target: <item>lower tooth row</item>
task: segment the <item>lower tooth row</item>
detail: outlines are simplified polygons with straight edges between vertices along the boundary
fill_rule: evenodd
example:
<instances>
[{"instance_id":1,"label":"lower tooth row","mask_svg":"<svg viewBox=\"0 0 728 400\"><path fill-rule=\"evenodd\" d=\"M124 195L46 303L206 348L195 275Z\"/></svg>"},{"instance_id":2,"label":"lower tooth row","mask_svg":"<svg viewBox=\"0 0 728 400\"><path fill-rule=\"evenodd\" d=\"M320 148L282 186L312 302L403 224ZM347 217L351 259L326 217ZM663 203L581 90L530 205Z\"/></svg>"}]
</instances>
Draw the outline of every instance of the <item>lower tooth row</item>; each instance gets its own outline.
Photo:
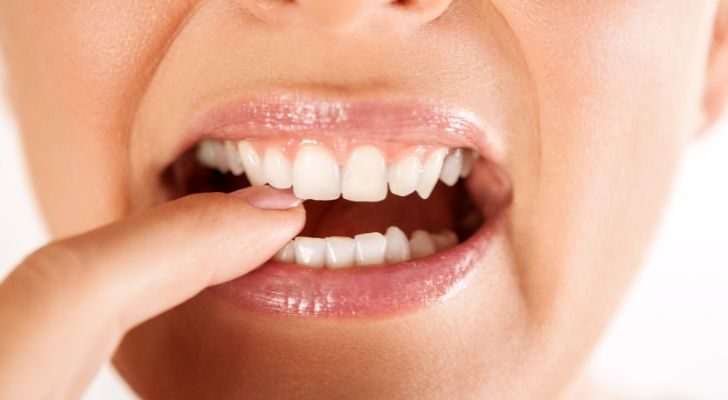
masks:
<instances>
[{"instance_id":1,"label":"lower tooth row","mask_svg":"<svg viewBox=\"0 0 728 400\"><path fill-rule=\"evenodd\" d=\"M293 263L313 268L323 268L336 269L357 266L366 266L402 262L427 257L439 251L443 251L454 247L458 242L457 236L453 231L445 230L440 233L432 234L422 230L414 231L409 240L402 230L396 227L389 227L384 235L375 232L358 235L354 238L344 237L331 237L325 238L297 237L286 245L274 256L273 260L284 263Z\"/></svg>"},{"instance_id":2,"label":"lower tooth row","mask_svg":"<svg viewBox=\"0 0 728 400\"><path fill-rule=\"evenodd\" d=\"M293 188L295 194L301 199L322 200L333 200L342 196L347 200L369 202L382 201L389 191L398 196L406 196L415 192L422 198L429 198L438 180L450 186L469 174L477 155L474 150L459 148L455 149L437 148L423 161L417 150L388 166L383 153L374 146L366 145L355 147L345 165L339 166L335 158L323 145L308 144L301 146L292 162L279 148L271 147L260 155L248 140L240 142L208 140L199 144L197 156L201 163L209 167L239 175L246 174L251 184L255 186L267 184L279 189Z\"/></svg>"}]
</instances>

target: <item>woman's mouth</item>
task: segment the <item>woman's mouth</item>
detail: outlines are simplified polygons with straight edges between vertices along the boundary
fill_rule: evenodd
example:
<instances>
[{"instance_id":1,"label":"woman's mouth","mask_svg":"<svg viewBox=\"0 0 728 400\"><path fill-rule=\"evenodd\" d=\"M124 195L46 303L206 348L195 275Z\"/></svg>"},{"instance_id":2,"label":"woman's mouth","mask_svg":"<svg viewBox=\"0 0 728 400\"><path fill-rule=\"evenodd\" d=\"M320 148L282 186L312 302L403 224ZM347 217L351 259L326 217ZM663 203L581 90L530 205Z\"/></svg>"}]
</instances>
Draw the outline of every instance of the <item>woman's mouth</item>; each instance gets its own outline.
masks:
<instances>
[{"instance_id":1,"label":"woman's mouth","mask_svg":"<svg viewBox=\"0 0 728 400\"><path fill-rule=\"evenodd\" d=\"M164 183L171 198L207 191L229 192L249 186L267 185L289 191L305 201L307 220L302 233L283 247L268 263L234 281L212 288L212 292L242 307L265 313L338 317L378 316L415 310L451 295L467 278L484 255L512 194L509 182L495 164L492 142L468 113L418 104L327 102L283 98L257 99L223 106L206 114L194 127L193 139L187 149L164 173Z\"/></svg>"}]
</instances>

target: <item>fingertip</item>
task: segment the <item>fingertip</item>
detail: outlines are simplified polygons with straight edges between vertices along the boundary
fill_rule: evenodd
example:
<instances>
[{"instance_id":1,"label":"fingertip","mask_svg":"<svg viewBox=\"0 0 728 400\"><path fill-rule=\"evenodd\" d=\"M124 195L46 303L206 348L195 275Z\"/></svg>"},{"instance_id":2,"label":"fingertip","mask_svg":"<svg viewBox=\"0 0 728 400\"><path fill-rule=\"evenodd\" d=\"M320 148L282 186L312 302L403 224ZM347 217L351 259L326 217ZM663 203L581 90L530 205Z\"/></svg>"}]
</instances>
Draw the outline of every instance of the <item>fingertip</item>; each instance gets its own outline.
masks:
<instances>
[{"instance_id":1,"label":"fingertip","mask_svg":"<svg viewBox=\"0 0 728 400\"><path fill-rule=\"evenodd\" d=\"M291 189L285 190L276 189L268 186L258 186L243 189L230 193L230 195L244 201L253 207L266 210L286 210L299 207L303 202L303 200L295 196Z\"/></svg>"}]
</instances>

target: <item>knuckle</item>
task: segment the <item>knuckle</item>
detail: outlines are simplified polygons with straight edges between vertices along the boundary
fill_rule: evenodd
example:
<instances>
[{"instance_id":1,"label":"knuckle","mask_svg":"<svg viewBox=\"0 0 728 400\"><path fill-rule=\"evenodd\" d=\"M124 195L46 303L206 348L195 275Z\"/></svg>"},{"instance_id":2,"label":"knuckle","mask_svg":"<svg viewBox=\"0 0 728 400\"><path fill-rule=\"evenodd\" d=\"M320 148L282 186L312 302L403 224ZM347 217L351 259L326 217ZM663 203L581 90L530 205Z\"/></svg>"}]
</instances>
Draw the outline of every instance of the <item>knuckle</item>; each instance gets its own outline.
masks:
<instances>
[{"instance_id":1,"label":"knuckle","mask_svg":"<svg viewBox=\"0 0 728 400\"><path fill-rule=\"evenodd\" d=\"M0 291L0 297L6 296L23 309L26 314L36 313L56 324L58 315L63 315L65 319L81 320L90 314L88 310L93 310L106 302L103 291L96 292L94 286L98 281L88 275L94 275L98 269L98 264L94 264L91 256L85 254L92 250L79 243L74 243L70 240L55 242L45 246L28 256L3 284L7 290ZM114 314L110 307L103 307L109 313L94 317L95 322L103 329L110 329L111 335L120 332L113 323Z\"/></svg>"},{"instance_id":2,"label":"knuckle","mask_svg":"<svg viewBox=\"0 0 728 400\"><path fill-rule=\"evenodd\" d=\"M49 287L54 287L61 284L76 282L83 276L84 266L83 258L78 250L64 242L55 242L40 249L28 256L17 271L19 280L27 285Z\"/></svg>"}]
</instances>

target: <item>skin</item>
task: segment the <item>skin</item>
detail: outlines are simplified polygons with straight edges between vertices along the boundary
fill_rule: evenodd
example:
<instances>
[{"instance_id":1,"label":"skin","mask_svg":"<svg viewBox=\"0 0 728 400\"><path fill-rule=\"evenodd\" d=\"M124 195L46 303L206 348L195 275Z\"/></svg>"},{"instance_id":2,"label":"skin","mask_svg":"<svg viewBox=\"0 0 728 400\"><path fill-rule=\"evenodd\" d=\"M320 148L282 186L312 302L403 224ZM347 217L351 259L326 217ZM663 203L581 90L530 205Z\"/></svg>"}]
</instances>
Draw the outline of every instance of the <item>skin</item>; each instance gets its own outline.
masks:
<instances>
[{"instance_id":1,"label":"skin","mask_svg":"<svg viewBox=\"0 0 728 400\"><path fill-rule=\"evenodd\" d=\"M470 284L448 301L410 315L365 321L314 321L261 316L237 310L199 290L218 280L200 279L151 312L134 311L146 305L123 291L124 304L106 308L113 315L136 315L111 329L79 329L89 337L115 338L145 320L125 337L113 359L124 377L143 397L346 398L555 398L568 387L605 327L641 263L683 152L693 138L721 114L728 80L725 3L717 0L551 1L413 1L391 6L388 1L328 1L264 2L221 0L197 1L5 0L0 8L0 38L6 62L8 90L19 121L38 198L54 239L104 228L61 242L65 253L82 254L90 247L111 249L91 258L81 257L83 270L43 249L16 270L16 277L43 259L41 270L111 271L132 281L156 275L159 287L171 287L151 266L171 244L155 249L131 238L143 231L161 242L181 226L172 224L151 230L162 199L158 173L173 157L191 114L221 101L283 89L326 95L425 98L470 109L503 141L501 165L513 183L515 197L505 221L506 228ZM20 285L11 277L0 289L4 313L31 327L54 327L31 311L19 312L10 305L38 302L12 288L23 286L57 300L77 291L97 302L108 280L55 281L54 274L34 274ZM251 215L229 208L204 207L214 200L197 198L197 204L225 222L190 232L186 252L203 248L210 235L246 234L242 222ZM109 339L82 362L81 372L58 378L68 394L78 393L96 366L112 353L117 341ZM218 257L195 266L233 277L253 268L261 261L232 250L246 247L236 238L228 253L237 263ZM18 397L38 384L31 367L13 369L12 358L0 365L0 374ZM27 341L20 330L3 330L2 344L15 343L19 355L55 340L52 333ZM88 322L100 314L76 305L53 310ZM282 243L295 234L296 217L290 217L287 231L269 231ZM181 222L195 208L170 205ZM65 366L76 356L64 351L52 359ZM52 355L41 355L16 358L39 362ZM135 214L134 224L113 221ZM270 253L280 243L270 240Z\"/></svg>"}]
</instances>

